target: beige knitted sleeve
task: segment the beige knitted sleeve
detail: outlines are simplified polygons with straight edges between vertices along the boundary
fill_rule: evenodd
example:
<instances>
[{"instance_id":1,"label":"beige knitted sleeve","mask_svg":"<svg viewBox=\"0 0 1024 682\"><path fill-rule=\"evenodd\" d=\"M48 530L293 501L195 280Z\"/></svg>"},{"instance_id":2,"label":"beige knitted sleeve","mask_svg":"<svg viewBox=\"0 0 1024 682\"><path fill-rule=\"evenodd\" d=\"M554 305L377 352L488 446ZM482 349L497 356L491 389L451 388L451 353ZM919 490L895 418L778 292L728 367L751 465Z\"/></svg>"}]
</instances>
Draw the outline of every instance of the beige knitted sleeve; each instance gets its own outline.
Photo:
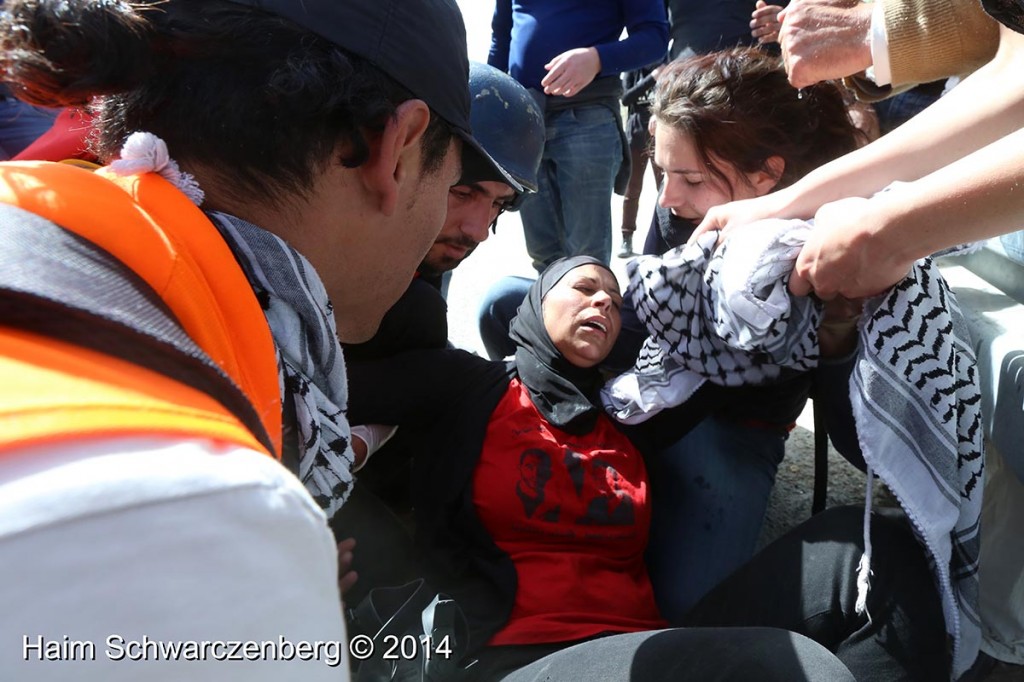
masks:
<instances>
[{"instance_id":1,"label":"beige knitted sleeve","mask_svg":"<svg viewBox=\"0 0 1024 682\"><path fill-rule=\"evenodd\" d=\"M893 85L879 86L861 73L844 78L843 82L860 101L875 102L908 90L916 85L955 75L965 75L977 69L994 56L998 43L998 23L984 12L978 0L876 0L883 3Z\"/></svg>"},{"instance_id":2,"label":"beige knitted sleeve","mask_svg":"<svg viewBox=\"0 0 1024 682\"><path fill-rule=\"evenodd\" d=\"M984 12L978 0L879 0L883 2L893 84L923 83L954 75L962 75L974 71L994 56L998 42L998 23Z\"/></svg>"}]
</instances>

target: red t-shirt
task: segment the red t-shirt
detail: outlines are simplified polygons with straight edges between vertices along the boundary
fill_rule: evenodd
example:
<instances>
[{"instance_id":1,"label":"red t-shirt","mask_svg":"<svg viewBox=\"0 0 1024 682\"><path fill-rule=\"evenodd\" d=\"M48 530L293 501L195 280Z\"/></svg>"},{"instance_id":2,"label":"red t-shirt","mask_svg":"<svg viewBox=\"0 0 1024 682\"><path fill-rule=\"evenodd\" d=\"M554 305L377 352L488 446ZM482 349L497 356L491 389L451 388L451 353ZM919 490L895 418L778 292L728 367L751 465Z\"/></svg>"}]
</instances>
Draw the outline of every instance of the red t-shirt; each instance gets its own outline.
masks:
<instances>
[{"instance_id":1,"label":"red t-shirt","mask_svg":"<svg viewBox=\"0 0 1024 682\"><path fill-rule=\"evenodd\" d=\"M570 641L609 631L641 631L667 627L656 607L644 559L650 519L647 476L642 456L603 413L591 433L574 437L548 423L535 408L525 387L515 378L491 417L474 477L473 498L478 515L497 545L510 556L519 577L514 607L508 622L490 641L490 645L527 644Z\"/></svg>"}]
</instances>

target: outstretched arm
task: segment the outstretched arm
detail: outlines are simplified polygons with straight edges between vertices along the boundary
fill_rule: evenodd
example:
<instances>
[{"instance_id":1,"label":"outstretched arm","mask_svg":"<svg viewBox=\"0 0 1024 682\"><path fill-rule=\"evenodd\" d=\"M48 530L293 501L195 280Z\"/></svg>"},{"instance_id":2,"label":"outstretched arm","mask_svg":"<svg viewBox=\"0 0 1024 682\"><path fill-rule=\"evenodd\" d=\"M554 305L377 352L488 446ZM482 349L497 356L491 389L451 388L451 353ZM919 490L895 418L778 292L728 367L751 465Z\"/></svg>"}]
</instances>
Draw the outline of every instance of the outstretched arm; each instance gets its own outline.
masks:
<instances>
[{"instance_id":1,"label":"outstretched arm","mask_svg":"<svg viewBox=\"0 0 1024 682\"><path fill-rule=\"evenodd\" d=\"M868 197L895 181L917 181L1004 138L1007 147L1012 147L1009 136L1024 125L1024 36L1001 28L999 51L994 59L933 105L900 127L871 144L821 167L790 187L760 198L727 204L710 210L692 238L709 229L726 229L767 217L810 218L825 204L849 197ZM964 181L982 175L994 179L992 174L1001 172L999 167L986 168L985 163L1000 163L990 152L950 169L965 176ZM976 215L958 228L971 224L978 228L976 236L983 236L990 231L983 228ZM948 176L943 174L918 190L922 191ZM1014 225L1004 224L1002 230L1014 229ZM960 241L972 238L966 234Z\"/></svg>"},{"instance_id":2,"label":"outstretched arm","mask_svg":"<svg viewBox=\"0 0 1024 682\"><path fill-rule=\"evenodd\" d=\"M956 244L982 239L1019 229L1024 210L1024 135L1023 128L915 182L871 199L847 199L823 205L816 215L816 228L799 256L790 283L790 290L799 295L814 291L819 297L830 298L838 294L851 298L877 294L904 278L915 260Z\"/></svg>"}]
</instances>

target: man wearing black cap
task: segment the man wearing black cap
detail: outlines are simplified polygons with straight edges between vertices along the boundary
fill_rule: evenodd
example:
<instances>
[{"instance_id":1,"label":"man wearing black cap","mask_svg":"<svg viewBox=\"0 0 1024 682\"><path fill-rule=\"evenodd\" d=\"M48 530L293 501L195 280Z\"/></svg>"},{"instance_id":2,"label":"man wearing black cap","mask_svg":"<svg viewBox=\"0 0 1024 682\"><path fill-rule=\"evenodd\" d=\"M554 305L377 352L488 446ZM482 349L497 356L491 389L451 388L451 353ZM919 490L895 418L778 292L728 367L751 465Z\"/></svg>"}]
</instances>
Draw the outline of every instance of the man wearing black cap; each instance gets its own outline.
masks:
<instances>
[{"instance_id":1,"label":"man wearing black cap","mask_svg":"<svg viewBox=\"0 0 1024 682\"><path fill-rule=\"evenodd\" d=\"M399 301L388 311L376 335L366 343L344 345L346 362L350 368L360 362L384 360L407 350L444 347L448 342L447 308L442 285L443 275L453 270L487 239L504 210L517 210L537 187L537 172L544 144L544 118L529 91L509 76L487 64L470 63L471 122L476 136L490 156L498 162L523 189L504 181L485 179L493 176L475 160L464 164L461 181L449 190L447 215L444 226L418 268L417 275ZM377 494L393 508L404 508L408 501L409 462L423 435L408 426L396 434L391 426L361 425L353 427L356 461L361 467L367 456L387 444L386 449L372 459L368 467L360 471L360 481L351 500L331 522L339 537L357 537L354 567L362 577L349 594L355 604L370 587L401 584L411 577L414 561L403 550L410 544L404 532L375 498ZM350 406L354 408L364 396L359 393L351 396Z\"/></svg>"},{"instance_id":2,"label":"man wearing black cap","mask_svg":"<svg viewBox=\"0 0 1024 682\"><path fill-rule=\"evenodd\" d=\"M0 368L0 581L6 616L0 626L0 679L344 679L346 648L338 594L334 543L325 521L346 501L352 483L345 371L338 339L355 343L371 337L385 312L401 295L443 225L450 187L460 179L462 162L521 192L522 186L487 156L470 132L465 31L453 0L152 0L125 2L13 0L4 3L0 65L17 96L38 105L95 105L94 150L107 166L92 172L59 164L0 165L0 256L21 268L0 267Z\"/></svg>"}]
</instances>

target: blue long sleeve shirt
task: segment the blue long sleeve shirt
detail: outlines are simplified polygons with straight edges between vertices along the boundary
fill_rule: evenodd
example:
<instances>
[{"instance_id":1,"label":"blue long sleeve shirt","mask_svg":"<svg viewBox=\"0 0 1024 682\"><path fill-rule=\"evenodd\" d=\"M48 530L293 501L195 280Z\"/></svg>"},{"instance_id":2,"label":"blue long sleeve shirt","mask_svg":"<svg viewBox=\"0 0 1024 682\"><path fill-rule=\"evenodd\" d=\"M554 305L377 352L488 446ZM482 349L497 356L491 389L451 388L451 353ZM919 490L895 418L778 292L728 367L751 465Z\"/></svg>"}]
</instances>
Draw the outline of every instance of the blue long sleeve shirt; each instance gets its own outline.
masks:
<instances>
[{"instance_id":1,"label":"blue long sleeve shirt","mask_svg":"<svg viewBox=\"0 0 1024 682\"><path fill-rule=\"evenodd\" d=\"M595 47L600 57L601 69L599 76L614 75L661 61L666 54L668 42L668 24L663 0L497 0L492 23L492 43L488 59L489 64L508 73L525 87L541 89L540 83L546 74L544 65L557 55L574 48ZM624 27L628 37L619 40Z\"/></svg>"}]
</instances>

